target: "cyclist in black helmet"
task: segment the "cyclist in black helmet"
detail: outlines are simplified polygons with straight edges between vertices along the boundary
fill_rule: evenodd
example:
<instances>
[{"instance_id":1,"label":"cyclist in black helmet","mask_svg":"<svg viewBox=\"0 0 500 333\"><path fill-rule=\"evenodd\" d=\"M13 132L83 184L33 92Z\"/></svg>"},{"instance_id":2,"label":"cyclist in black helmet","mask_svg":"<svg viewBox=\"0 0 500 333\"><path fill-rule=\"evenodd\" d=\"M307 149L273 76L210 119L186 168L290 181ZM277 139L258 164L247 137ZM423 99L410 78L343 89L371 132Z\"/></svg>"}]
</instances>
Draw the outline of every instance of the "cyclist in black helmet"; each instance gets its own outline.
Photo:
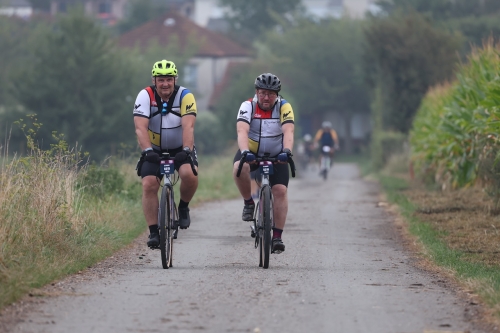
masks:
<instances>
[{"instance_id":1,"label":"cyclist in black helmet","mask_svg":"<svg viewBox=\"0 0 500 333\"><path fill-rule=\"evenodd\" d=\"M274 172L270 177L270 182L274 199L273 209L274 213L274 222L272 246L272 252L279 253L285 250L285 246L282 240L282 235L288 210L287 189L289 178L288 158L292 155L294 130L294 115L291 105L278 94L281 89L281 82L275 74L265 73L258 76L255 81L255 93L254 97L242 103L238 112L237 121L237 137L239 149L234 158L233 178L244 200L242 219L247 222L252 220L255 207L255 203L251 194L251 183L250 172L257 169L258 165L254 163L256 156L263 156L265 152L276 158L281 162L274 165ZM245 162L240 177L236 176L238 166L241 156L245 156Z\"/></svg>"}]
</instances>

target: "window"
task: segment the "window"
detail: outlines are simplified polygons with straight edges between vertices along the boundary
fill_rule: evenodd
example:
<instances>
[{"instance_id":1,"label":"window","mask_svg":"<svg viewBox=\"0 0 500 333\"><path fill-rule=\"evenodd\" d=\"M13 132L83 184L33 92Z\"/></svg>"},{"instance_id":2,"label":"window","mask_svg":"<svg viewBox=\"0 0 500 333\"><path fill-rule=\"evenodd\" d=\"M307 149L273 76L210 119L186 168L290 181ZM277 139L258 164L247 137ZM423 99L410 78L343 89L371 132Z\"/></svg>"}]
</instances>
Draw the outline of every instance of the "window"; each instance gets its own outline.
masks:
<instances>
[{"instance_id":1,"label":"window","mask_svg":"<svg viewBox=\"0 0 500 333\"><path fill-rule=\"evenodd\" d=\"M103 2L100 2L99 5L99 14L107 14L111 13L111 3L107 1Z\"/></svg>"},{"instance_id":2,"label":"window","mask_svg":"<svg viewBox=\"0 0 500 333\"><path fill-rule=\"evenodd\" d=\"M58 4L58 10L56 11L63 13L67 12L67 5L65 1L60 1Z\"/></svg>"},{"instance_id":3,"label":"window","mask_svg":"<svg viewBox=\"0 0 500 333\"><path fill-rule=\"evenodd\" d=\"M191 90L197 89L197 84L198 70L197 66L192 64L189 64L185 66L184 70L184 74L182 82L183 82L182 85Z\"/></svg>"}]
</instances>

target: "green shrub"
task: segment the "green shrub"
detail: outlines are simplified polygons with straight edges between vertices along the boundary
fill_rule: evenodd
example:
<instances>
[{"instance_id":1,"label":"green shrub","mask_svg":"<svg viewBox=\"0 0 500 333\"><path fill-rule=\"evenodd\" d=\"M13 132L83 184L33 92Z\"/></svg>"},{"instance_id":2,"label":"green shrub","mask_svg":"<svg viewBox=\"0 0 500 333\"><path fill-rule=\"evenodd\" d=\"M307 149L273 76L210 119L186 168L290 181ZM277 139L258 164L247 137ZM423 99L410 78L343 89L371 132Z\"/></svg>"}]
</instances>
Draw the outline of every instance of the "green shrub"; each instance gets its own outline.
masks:
<instances>
[{"instance_id":1,"label":"green shrub","mask_svg":"<svg viewBox=\"0 0 500 333\"><path fill-rule=\"evenodd\" d=\"M125 178L117 169L106 167L99 167L92 165L80 174L80 179L77 186L83 189L84 193L101 200L107 197L114 195L121 194L125 187Z\"/></svg>"},{"instance_id":2,"label":"green shrub","mask_svg":"<svg viewBox=\"0 0 500 333\"><path fill-rule=\"evenodd\" d=\"M407 140L407 138L405 134L399 132L389 131L375 131L372 136L371 151L371 157L373 166L377 171L383 168L389 160L392 155L401 154L405 151L405 147Z\"/></svg>"},{"instance_id":3,"label":"green shrub","mask_svg":"<svg viewBox=\"0 0 500 333\"><path fill-rule=\"evenodd\" d=\"M198 112L195 128L195 143L198 154L214 154L219 152L225 148L225 138L221 134L222 128L220 118L208 111ZM236 123L236 117L235 115L234 124Z\"/></svg>"}]
</instances>

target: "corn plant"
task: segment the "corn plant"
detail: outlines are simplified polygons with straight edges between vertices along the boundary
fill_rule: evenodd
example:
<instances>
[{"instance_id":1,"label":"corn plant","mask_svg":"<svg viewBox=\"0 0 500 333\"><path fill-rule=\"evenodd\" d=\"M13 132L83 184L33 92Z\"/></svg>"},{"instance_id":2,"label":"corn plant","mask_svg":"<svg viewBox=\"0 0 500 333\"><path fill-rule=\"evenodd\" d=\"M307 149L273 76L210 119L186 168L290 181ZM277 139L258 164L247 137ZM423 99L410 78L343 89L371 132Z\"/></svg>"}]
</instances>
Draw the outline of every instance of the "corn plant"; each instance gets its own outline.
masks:
<instances>
[{"instance_id":1,"label":"corn plant","mask_svg":"<svg viewBox=\"0 0 500 333\"><path fill-rule=\"evenodd\" d=\"M426 95L416 116L410 136L413 160L417 170L422 175L432 175L433 180L444 187L448 186L454 188L465 187L480 183L486 188L500 184L500 137L499 109L500 101L500 45L490 41L481 48L476 48L468 58L468 62L459 64L456 81L450 84L435 87Z\"/></svg>"}]
</instances>

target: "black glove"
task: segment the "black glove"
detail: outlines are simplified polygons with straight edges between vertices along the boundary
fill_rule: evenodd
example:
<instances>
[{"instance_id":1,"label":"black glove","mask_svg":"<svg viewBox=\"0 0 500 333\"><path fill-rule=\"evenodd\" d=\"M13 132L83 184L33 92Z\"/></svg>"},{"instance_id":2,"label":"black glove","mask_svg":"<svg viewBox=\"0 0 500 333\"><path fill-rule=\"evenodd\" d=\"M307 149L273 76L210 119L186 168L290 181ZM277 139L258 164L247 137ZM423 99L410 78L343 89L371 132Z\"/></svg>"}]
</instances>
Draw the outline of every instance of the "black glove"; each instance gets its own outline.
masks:
<instances>
[{"instance_id":1,"label":"black glove","mask_svg":"<svg viewBox=\"0 0 500 333\"><path fill-rule=\"evenodd\" d=\"M142 153L142 155L145 161L147 161L151 163L158 163L160 162L160 158L159 154L154 151L150 149L151 150L144 150Z\"/></svg>"},{"instance_id":2,"label":"black glove","mask_svg":"<svg viewBox=\"0 0 500 333\"><path fill-rule=\"evenodd\" d=\"M248 163L254 162L256 160L256 156L250 151L248 150L244 150L243 152L242 150L242 154L245 158L245 161Z\"/></svg>"},{"instance_id":3,"label":"black glove","mask_svg":"<svg viewBox=\"0 0 500 333\"><path fill-rule=\"evenodd\" d=\"M186 161L191 154L191 149L190 151L189 147L184 147L184 149L180 152L176 154L174 158L176 163L182 163Z\"/></svg>"},{"instance_id":4,"label":"black glove","mask_svg":"<svg viewBox=\"0 0 500 333\"><path fill-rule=\"evenodd\" d=\"M290 150L289 149L285 149L281 152L283 153L278 154L277 158L279 162L288 162L288 158L292 156L292 154Z\"/></svg>"}]
</instances>

